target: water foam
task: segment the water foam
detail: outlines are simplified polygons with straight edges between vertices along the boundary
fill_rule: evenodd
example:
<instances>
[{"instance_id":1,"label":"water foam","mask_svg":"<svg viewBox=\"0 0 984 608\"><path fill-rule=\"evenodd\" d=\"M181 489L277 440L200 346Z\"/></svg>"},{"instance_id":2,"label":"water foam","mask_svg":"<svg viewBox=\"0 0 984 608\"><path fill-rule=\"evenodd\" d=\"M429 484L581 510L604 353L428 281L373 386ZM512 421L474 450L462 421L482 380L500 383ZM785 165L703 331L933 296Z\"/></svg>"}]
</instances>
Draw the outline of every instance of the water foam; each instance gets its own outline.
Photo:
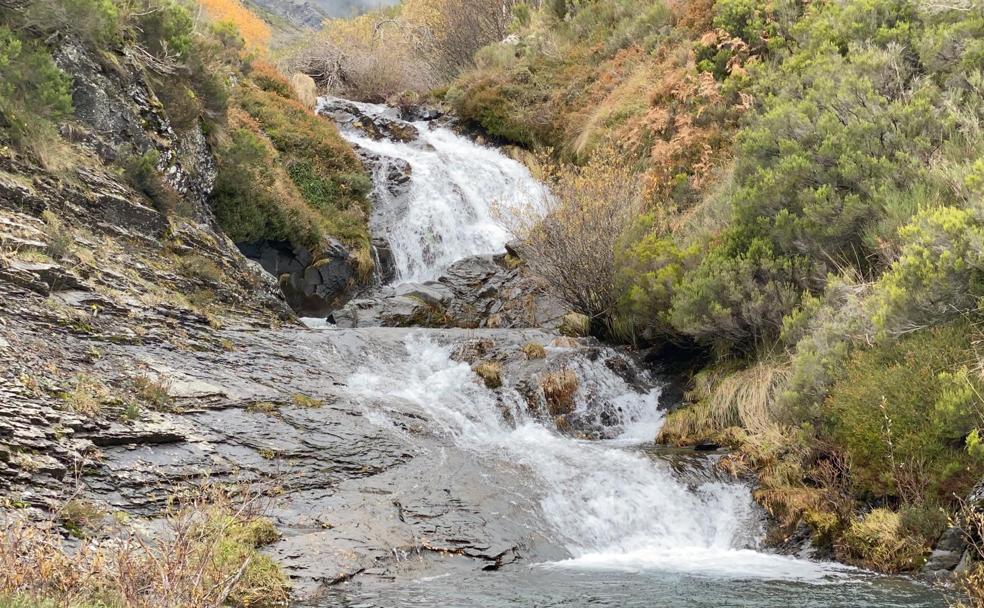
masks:
<instances>
[{"instance_id":1,"label":"water foam","mask_svg":"<svg viewBox=\"0 0 984 608\"><path fill-rule=\"evenodd\" d=\"M442 127L435 127L423 122L415 124L421 136L416 141L405 143L386 140L375 141L359 131L345 130L342 135L351 142L385 159L377 170L374 208L371 224L373 234L385 234L394 255L397 274L396 282L434 280L454 262L469 256L502 253L510 235L496 218L495 208L516 208L544 197L544 188L523 165L488 147L481 146ZM399 159L408 163L412 169L409 192L394 194L387 189L385 175L389 169L386 159ZM391 115L392 111L384 106L355 104L369 115Z\"/></svg>"},{"instance_id":2,"label":"water foam","mask_svg":"<svg viewBox=\"0 0 984 608\"><path fill-rule=\"evenodd\" d=\"M510 466L519 465L530 472L544 519L550 524L552 534L573 556L549 567L628 570L647 569L701 572L728 577L821 580L839 571L829 566L749 550L756 544L758 518L747 487L740 483L705 482L693 487L676 476L669 466L619 444L574 440L521 415L513 425L502 419L495 394L484 387L467 364L451 360L449 350L415 334L406 340L406 355L389 362L377 362L350 377L346 385L369 409L385 407L396 399L412 403L426 413L435 431L450 438L457 446ZM577 370L586 384L604 387L618 387L621 380L603 365L581 364ZM659 388L649 393L626 392L624 401L634 400L635 415L655 407ZM505 390L506 399L516 399L512 409L522 412L519 396ZM627 433L639 432L629 423Z\"/></svg>"}]
</instances>

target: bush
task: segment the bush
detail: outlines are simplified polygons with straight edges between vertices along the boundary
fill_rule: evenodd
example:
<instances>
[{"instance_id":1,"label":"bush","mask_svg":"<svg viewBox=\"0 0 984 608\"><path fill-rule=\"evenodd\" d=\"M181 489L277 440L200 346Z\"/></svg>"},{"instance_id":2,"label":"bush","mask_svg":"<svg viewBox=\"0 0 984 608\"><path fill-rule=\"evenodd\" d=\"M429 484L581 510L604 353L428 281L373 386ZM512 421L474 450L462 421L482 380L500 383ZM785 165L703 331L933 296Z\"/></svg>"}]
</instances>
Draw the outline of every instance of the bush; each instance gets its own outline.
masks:
<instances>
[{"instance_id":1,"label":"bush","mask_svg":"<svg viewBox=\"0 0 984 608\"><path fill-rule=\"evenodd\" d=\"M976 480L968 473L976 465L966 450L966 440L982 411L978 381L967 369L975 361L970 342L974 329L965 323L960 322L921 331L856 353L850 359L842 376L832 387L823 407L822 429L837 445L842 446L853 465L851 481L857 495L874 499L900 499L912 503L934 498L942 504L952 500L952 495L964 495Z\"/></svg>"},{"instance_id":2,"label":"bush","mask_svg":"<svg viewBox=\"0 0 984 608\"><path fill-rule=\"evenodd\" d=\"M907 226L900 231L903 243L901 255L877 284L875 289L873 318L877 329L894 334L906 332L977 309L979 299L984 293L984 229L972 211L950 207L941 207L922 212Z\"/></svg>"},{"instance_id":3,"label":"bush","mask_svg":"<svg viewBox=\"0 0 984 608\"><path fill-rule=\"evenodd\" d=\"M137 28L140 40L152 54L161 58L186 60L193 47L194 21L188 9L176 0L152 0L152 5L137 14Z\"/></svg>"},{"instance_id":4,"label":"bush","mask_svg":"<svg viewBox=\"0 0 984 608\"><path fill-rule=\"evenodd\" d=\"M21 15L26 27L46 33L58 32L75 34L92 47L100 48L121 42L123 19L117 3L112 0L46 0L29 2Z\"/></svg>"},{"instance_id":5,"label":"bush","mask_svg":"<svg viewBox=\"0 0 984 608\"><path fill-rule=\"evenodd\" d=\"M475 373L483 382L486 387L490 389L496 389L502 387L501 366L499 363L486 361L478 363L472 368Z\"/></svg>"},{"instance_id":6,"label":"bush","mask_svg":"<svg viewBox=\"0 0 984 608\"><path fill-rule=\"evenodd\" d=\"M530 342L522 346L521 350L526 356L528 360L545 359L547 355L545 348L542 344L534 342Z\"/></svg>"},{"instance_id":7,"label":"bush","mask_svg":"<svg viewBox=\"0 0 984 608\"><path fill-rule=\"evenodd\" d=\"M572 370L565 369L559 371L549 372L543 375L540 380L540 384L547 407L547 411L551 416L558 417L572 413L576 405L575 399L579 384L577 376Z\"/></svg>"},{"instance_id":8,"label":"bush","mask_svg":"<svg viewBox=\"0 0 984 608\"><path fill-rule=\"evenodd\" d=\"M38 44L21 38L6 26L0 26L0 133L19 144L30 144L32 140L55 137L53 123L67 116L72 110L70 87L70 78L60 71L54 63L49 52Z\"/></svg>"},{"instance_id":9,"label":"bush","mask_svg":"<svg viewBox=\"0 0 984 608\"><path fill-rule=\"evenodd\" d=\"M842 536L837 547L838 556L846 561L867 568L889 573L916 570L922 565L927 548L919 539L907 535L903 527L900 515L886 509L875 509L862 518L854 520Z\"/></svg>"},{"instance_id":10,"label":"bush","mask_svg":"<svg viewBox=\"0 0 984 608\"><path fill-rule=\"evenodd\" d=\"M516 237L523 241L524 260L532 272L544 278L549 288L579 314L586 315L593 326L609 323L615 311L618 299L616 252L641 208L640 190L631 170L619 161L617 155L599 155L583 167L547 167L545 171L551 191L539 201L532 201L525 207L507 211L507 221Z\"/></svg>"},{"instance_id":11,"label":"bush","mask_svg":"<svg viewBox=\"0 0 984 608\"><path fill-rule=\"evenodd\" d=\"M220 172L214 194L214 205L220 223L235 241L287 240L310 248L317 253L326 234L333 236L357 250L368 250L368 195L372 185L357 156L329 121L315 115L295 98L288 81L262 67L257 77L263 86L244 82L237 93L236 103L243 111L232 121L234 128L227 143L218 150Z\"/></svg>"},{"instance_id":12,"label":"bush","mask_svg":"<svg viewBox=\"0 0 984 608\"><path fill-rule=\"evenodd\" d=\"M269 557L259 552L259 547L278 538L275 528L260 515L256 497L247 497L246 503L234 503L226 493L204 488L198 495L186 496L181 507L171 507L159 521L165 526L155 537L148 537L144 527L128 523L121 518L113 527L101 527L98 532L109 537L104 541L66 542L52 523L29 523L22 520L8 521L0 541L0 603L10 598L29 608L64 606L83 608L185 606L199 608L216 608L227 605L260 608L286 605L289 589L287 577Z\"/></svg>"}]
</instances>

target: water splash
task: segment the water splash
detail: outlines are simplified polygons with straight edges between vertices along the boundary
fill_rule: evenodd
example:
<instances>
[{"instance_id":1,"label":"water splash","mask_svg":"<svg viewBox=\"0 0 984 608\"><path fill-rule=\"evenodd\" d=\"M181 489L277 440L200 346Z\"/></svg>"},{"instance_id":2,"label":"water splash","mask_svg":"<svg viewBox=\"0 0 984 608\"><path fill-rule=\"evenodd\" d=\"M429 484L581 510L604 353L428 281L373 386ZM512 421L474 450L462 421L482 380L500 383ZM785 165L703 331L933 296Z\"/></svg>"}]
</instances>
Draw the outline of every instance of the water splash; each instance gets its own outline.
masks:
<instances>
[{"instance_id":1,"label":"water splash","mask_svg":"<svg viewBox=\"0 0 984 608\"><path fill-rule=\"evenodd\" d=\"M524 166L492 148L481 146L444 128L421 122L414 124L421 136L415 141L404 143L387 140L376 141L355 130L343 130L343 136L351 142L383 158L382 164L376 168L373 215L370 222L373 234L386 235L395 257L397 276L395 282L422 281L435 279L454 262L468 256L502 253L510 236L495 216L495 207L513 208L542 198L544 190ZM408 191L395 193L386 187L386 174L392 170L393 158L408 163L412 170ZM371 116L386 115L392 119L392 110L384 106L368 104L352 104Z\"/></svg>"},{"instance_id":2,"label":"water splash","mask_svg":"<svg viewBox=\"0 0 984 608\"><path fill-rule=\"evenodd\" d=\"M386 407L396 400L410 403L425 412L434 431L450 438L457 446L505 466L519 466L530 472L543 517L552 529L547 532L565 546L573 558L554 564L554 568L698 570L740 577L821 579L836 571L825 565L755 552L758 518L747 487L741 483L695 482L680 479L669 465L618 444L577 440L554 432L526 415L509 424L500 413L499 398L514 399L512 409L522 411L520 396L507 390L498 396L483 386L467 364L451 360L448 350L417 334L406 338L406 353L388 362L377 362L348 378L347 387L370 408ZM621 387L629 392L622 395L630 420L652 421L642 413L655 408L659 389L646 393L633 392L605 365L585 362L577 368L584 384L610 389Z\"/></svg>"}]
</instances>

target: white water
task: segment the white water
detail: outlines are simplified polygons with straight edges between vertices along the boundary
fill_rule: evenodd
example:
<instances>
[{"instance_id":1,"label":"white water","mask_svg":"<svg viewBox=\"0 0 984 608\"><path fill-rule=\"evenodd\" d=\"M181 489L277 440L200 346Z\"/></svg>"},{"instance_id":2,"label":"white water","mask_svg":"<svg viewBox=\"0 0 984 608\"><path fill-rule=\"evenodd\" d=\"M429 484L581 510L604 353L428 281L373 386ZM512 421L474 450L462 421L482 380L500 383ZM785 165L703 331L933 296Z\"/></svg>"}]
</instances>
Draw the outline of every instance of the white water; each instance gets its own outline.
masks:
<instances>
[{"instance_id":1,"label":"white water","mask_svg":"<svg viewBox=\"0 0 984 608\"><path fill-rule=\"evenodd\" d=\"M450 359L449 350L418 334L405 341L406 352L392 360L372 361L345 382L354 399L364 402L367 421L395 430L386 410L397 400L412 404L427 414L428 427L486 462L525 469L529 474L528 486L549 529L543 532L567 549L571 559L540 565L548 569L649 570L697 573L728 578L821 581L843 574L845 568L757 552L761 524L747 485L717 481L687 482L675 474L668 463L649 457L635 446L651 442L662 423L658 388L640 394L598 360L579 359L569 365L580 377L575 416L602 424L598 403L606 404L604 419L610 425L615 410L617 439L605 441L584 441L565 436L527 416L524 399L508 386L497 394L487 389L467 365ZM413 168L409 190L395 195L386 188L386 162L377 170L373 232L387 237L396 259L397 282L434 279L451 264L466 256L502 252L509 234L495 219L495 206L515 207L544 198L544 190L523 166L492 149L479 146L443 128L416 123L421 138L411 143L372 140L360 132L342 131L346 139L379 156L405 160ZM395 118L386 107L356 104L364 113ZM502 417L501 398L512 412L511 422Z\"/></svg>"},{"instance_id":2,"label":"white water","mask_svg":"<svg viewBox=\"0 0 984 608\"><path fill-rule=\"evenodd\" d=\"M349 378L346 384L380 419L379 406L399 399L422 408L437 431L450 438L457 446L480 455L484 460L527 469L534 480L529 490L537 495L543 517L573 558L543 567L632 570L650 569L692 572L738 578L821 580L839 572L832 565L815 563L753 551L757 519L747 486L739 483L709 482L692 489L674 475L669 466L625 447L625 439L642 435L637 427L645 429L646 439L651 441L658 390L647 394L622 392L623 430L621 442L580 441L558 434L524 415L520 395L513 395L517 422L509 425L500 415L495 394L484 387L468 365L451 360L448 350L416 335L407 340L405 356L395 363L376 362ZM585 364L578 369L583 382L604 393L623 382L602 364Z\"/></svg>"},{"instance_id":3,"label":"white water","mask_svg":"<svg viewBox=\"0 0 984 608\"><path fill-rule=\"evenodd\" d=\"M386 235L395 256L397 271L396 282L434 280L454 262L468 256L502 253L509 238L508 232L495 218L495 207L515 208L542 198L544 190L524 166L493 149L481 146L444 128L420 122L415 124L420 134L418 141L403 143L386 140L376 141L357 131L343 130L343 136L351 142L375 154L408 162L412 169L409 193L395 196L385 188L384 180L377 177L372 224L373 234ZM354 104L367 115L391 115L393 111L382 105Z\"/></svg>"}]
</instances>

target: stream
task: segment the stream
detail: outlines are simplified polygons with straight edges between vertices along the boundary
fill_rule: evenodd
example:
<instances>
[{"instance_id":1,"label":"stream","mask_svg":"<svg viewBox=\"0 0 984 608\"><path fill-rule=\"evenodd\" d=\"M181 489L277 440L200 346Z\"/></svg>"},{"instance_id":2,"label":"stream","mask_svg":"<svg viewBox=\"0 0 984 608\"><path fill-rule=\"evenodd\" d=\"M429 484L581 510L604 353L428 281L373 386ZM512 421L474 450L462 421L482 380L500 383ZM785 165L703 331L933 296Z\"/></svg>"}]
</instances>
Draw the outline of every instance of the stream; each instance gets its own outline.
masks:
<instances>
[{"instance_id":1,"label":"stream","mask_svg":"<svg viewBox=\"0 0 984 608\"><path fill-rule=\"evenodd\" d=\"M618 351L603 347L573 348L549 334L532 335L549 346L546 361L535 364L503 355L503 387L493 391L482 384L459 354L463 345L492 336L498 353L517 348L537 330L406 330L391 330L386 348L367 349L341 383L341 399L361 411L366 421L411 456L399 473L371 477L361 490L375 496L357 508L366 528L408 525L414 548L394 546L384 566L367 568L333 588L311 605L365 607L420 606L750 606L945 606L935 590L908 579L876 576L841 565L778 555L761 548L765 519L746 484L723 477L714 467L716 456L653 446L661 420L662 381L631 363L632 374L620 373L626 359ZM395 283L435 279L457 259L501 252L509 236L496 220L495 205L515 205L545 192L521 164L452 132L440 123L415 122L417 137L410 141L370 135L352 123L339 122L344 136L373 158L375 179L374 235L386 237L395 259ZM575 371L578 381L574 416L582 433L561 433L532 407L524 392L531 376L559 368ZM405 126L393 108L351 103L364 119ZM352 331L314 323L331 342L344 341ZM409 174L409 183L393 188L394 166ZM382 503L397 506L376 522Z\"/></svg>"}]
</instances>

